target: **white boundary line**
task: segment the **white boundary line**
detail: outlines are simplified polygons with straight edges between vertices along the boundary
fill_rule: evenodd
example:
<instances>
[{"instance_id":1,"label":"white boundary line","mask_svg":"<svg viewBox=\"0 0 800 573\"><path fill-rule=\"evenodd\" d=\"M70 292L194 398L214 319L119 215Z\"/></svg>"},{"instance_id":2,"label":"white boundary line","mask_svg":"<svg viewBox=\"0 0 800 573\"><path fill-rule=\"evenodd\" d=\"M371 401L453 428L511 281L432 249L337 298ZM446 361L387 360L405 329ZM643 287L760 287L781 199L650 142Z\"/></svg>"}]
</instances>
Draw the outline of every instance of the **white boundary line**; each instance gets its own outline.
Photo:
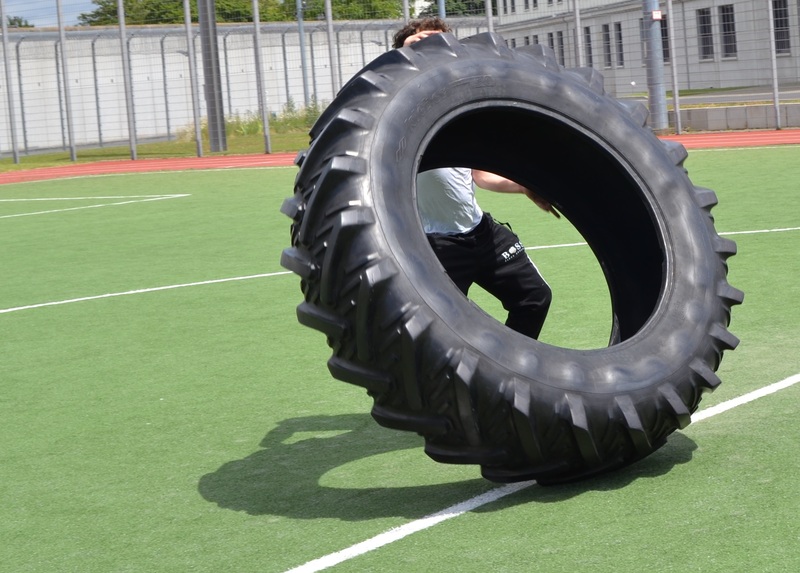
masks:
<instances>
[{"instance_id":1,"label":"white boundary line","mask_svg":"<svg viewBox=\"0 0 800 573\"><path fill-rule=\"evenodd\" d=\"M563 248L583 246L587 246L587 242L578 242L576 243L571 243L550 245L527 247L526 246L526 250L542 250L559 248Z\"/></svg>"},{"instance_id":2,"label":"white boundary line","mask_svg":"<svg viewBox=\"0 0 800 573\"><path fill-rule=\"evenodd\" d=\"M247 280L282 275L291 274L290 270L278 272L244 276L218 279L189 283L171 285L112 293L70 299L2 309L0 309L0 314L4 314L13 312L80 302L110 298L138 294L162 291L181 288Z\"/></svg>"},{"instance_id":3,"label":"white boundary line","mask_svg":"<svg viewBox=\"0 0 800 573\"><path fill-rule=\"evenodd\" d=\"M47 201L62 201L85 200L114 199L128 199L151 198L168 198L188 196L188 194L159 194L157 195L136 195L114 196L95 196L73 197L42 197L20 198L1 198L0 202L24 202Z\"/></svg>"},{"instance_id":4,"label":"white boundary line","mask_svg":"<svg viewBox=\"0 0 800 573\"><path fill-rule=\"evenodd\" d=\"M753 391L741 396L702 410L693 414L691 420L693 424L724 412L787 388L800 382L800 372L783 380Z\"/></svg>"},{"instance_id":5,"label":"white boundary line","mask_svg":"<svg viewBox=\"0 0 800 573\"><path fill-rule=\"evenodd\" d=\"M788 228L766 229L743 231L719 232L720 236L742 235L755 234L772 233L785 232L800 231L800 227L786 227ZM550 245L540 246L526 247L526 250L543 250L548 249L586 246L589 244L585 242L577 242L575 243L570 243Z\"/></svg>"},{"instance_id":6,"label":"white boundary line","mask_svg":"<svg viewBox=\"0 0 800 573\"><path fill-rule=\"evenodd\" d=\"M527 481L507 485L494 489L430 515L389 530L365 541L358 543L338 552L324 556L287 571L286 573L314 573L338 564L401 539L412 534L423 530L477 508L527 488L536 482Z\"/></svg>"},{"instance_id":7,"label":"white boundary line","mask_svg":"<svg viewBox=\"0 0 800 573\"><path fill-rule=\"evenodd\" d=\"M788 232L800 230L800 227L788 227L790 228L767 229L747 231L743 231L723 232L718 233L720 236L737 235L758 234L765 233Z\"/></svg>"},{"instance_id":8,"label":"white boundary line","mask_svg":"<svg viewBox=\"0 0 800 573\"><path fill-rule=\"evenodd\" d=\"M131 196L105 197L87 197L65 198L41 198L19 199L0 199L0 202L48 201L57 200L67 201L72 200L103 199L131 199L131 200L108 203L88 205L77 207L66 208L24 213L20 213L0 216L0 219L16 218L26 216L48 214L95 208L101 207L163 200L168 199L181 198L190 196L190 194L172 194L170 195L153 195Z\"/></svg>"},{"instance_id":9,"label":"white boundary line","mask_svg":"<svg viewBox=\"0 0 800 573\"><path fill-rule=\"evenodd\" d=\"M187 287L200 286L210 284L223 283L291 274L290 270L277 272L219 279L148 288L69 299L2 309L0 309L0 314L4 314L19 311L67 304L130 295L148 293ZM720 235L752 234L796 231L800 231L800 226L791 228L771 229L720 233ZM525 250L539 250L583 246L587 243L568 243L542 246L529 247ZM165 198L174 196L165 196Z\"/></svg>"},{"instance_id":10,"label":"white boundary line","mask_svg":"<svg viewBox=\"0 0 800 573\"><path fill-rule=\"evenodd\" d=\"M286 571L286 573L315 573L402 539L414 533L424 530L444 521L456 517L534 485L536 481L527 481L507 485L494 489L430 515L384 532L376 536L337 552L329 554ZM701 411L692 416L692 422L696 423L757 399L780 391L800 382L800 372L786 379Z\"/></svg>"}]
</instances>

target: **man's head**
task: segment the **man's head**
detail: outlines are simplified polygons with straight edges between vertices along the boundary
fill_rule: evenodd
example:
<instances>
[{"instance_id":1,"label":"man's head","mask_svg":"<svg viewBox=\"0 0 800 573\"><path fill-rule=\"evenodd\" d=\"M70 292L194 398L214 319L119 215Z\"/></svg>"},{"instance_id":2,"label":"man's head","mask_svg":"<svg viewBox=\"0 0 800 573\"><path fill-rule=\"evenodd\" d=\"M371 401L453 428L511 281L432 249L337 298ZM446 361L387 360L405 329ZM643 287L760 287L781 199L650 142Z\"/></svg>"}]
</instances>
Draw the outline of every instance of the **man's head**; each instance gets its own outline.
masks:
<instances>
[{"instance_id":1,"label":"man's head","mask_svg":"<svg viewBox=\"0 0 800 573\"><path fill-rule=\"evenodd\" d=\"M393 39L393 48L399 48L412 43L412 37L424 32L434 33L443 32L451 32L452 30L448 24L440 18L436 17L429 17L410 21L396 33ZM428 34L422 34L418 39L421 39Z\"/></svg>"}]
</instances>

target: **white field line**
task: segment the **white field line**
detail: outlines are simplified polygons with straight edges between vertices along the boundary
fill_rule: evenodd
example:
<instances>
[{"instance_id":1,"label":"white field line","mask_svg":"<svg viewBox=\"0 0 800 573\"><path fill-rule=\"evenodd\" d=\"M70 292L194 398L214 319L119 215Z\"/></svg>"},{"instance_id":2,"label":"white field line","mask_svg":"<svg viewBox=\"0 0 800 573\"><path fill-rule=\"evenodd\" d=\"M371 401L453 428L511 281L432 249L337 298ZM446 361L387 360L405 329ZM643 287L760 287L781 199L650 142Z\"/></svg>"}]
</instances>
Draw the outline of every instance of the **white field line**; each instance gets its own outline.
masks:
<instances>
[{"instance_id":1,"label":"white field line","mask_svg":"<svg viewBox=\"0 0 800 573\"><path fill-rule=\"evenodd\" d=\"M95 196L73 197L43 197L21 198L4 198L0 199L0 202L25 202L48 201L62 201L85 200L125 199L153 198L154 197L164 198L175 197L182 197L188 194L159 194L157 195L133 195L111 196Z\"/></svg>"},{"instance_id":2,"label":"white field line","mask_svg":"<svg viewBox=\"0 0 800 573\"><path fill-rule=\"evenodd\" d=\"M428 516L389 530L363 542L358 543L338 552L324 556L287 571L286 573L311 573L323 570L401 539L407 536L431 527L446 520L453 518L533 485L533 480L506 485L489 491Z\"/></svg>"},{"instance_id":3,"label":"white field line","mask_svg":"<svg viewBox=\"0 0 800 573\"><path fill-rule=\"evenodd\" d=\"M789 228L766 229L743 231L719 232L718 234L722 236L755 234L772 233L785 232L800 231L800 227L787 227ZM587 242L578 242L574 243L570 243L550 245L540 246L526 247L526 250L543 250L548 249L587 246Z\"/></svg>"},{"instance_id":4,"label":"white field line","mask_svg":"<svg viewBox=\"0 0 800 573\"><path fill-rule=\"evenodd\" d=\"M780 391L800 382L800 373L780 381L738 397L702 410L694 414L691 419L692 423L696 423L752 401Z\"/></svg>"},{"instance_id":5,"label":"white field line","mask_svg":"<svg viewBox=\"0 0 800 573\"><path fill-rule=\"evenodd\" d=\"M124 201L117 201L109 203L105 203L66 208L6 215L0 216L0 219L4 219L36 215L49 214L94 208L162 200L186 197L191 194L168 194L166 195L146 195L124 196L92 197L52 198L0 199L0 202L23 202L46 201L98 200L113 199L128 199Z\"/></svg>"},{"instance_id":6,"label":"white field line","mask_svg":"<svg viewBox=\"0 0 800 573\"><path fill-rule=\"evenodd\" d=\"M576 247L583 246L587 246L587 242L577 242L575 243L571 243L550 245L536 246L530 247L526 247L526 250L541 250L561 248Z\"/></svg>"},{"instance_id":7,"label":"white field line","mask_svg":"<svg viewBox=\"0 0 800 573\"><path fill-rule=\"evenodd\" d=\"M0 314L4 314L19 311L67 304L88 301L131 295L170 290L181 288L248 280L288 274L292 273L289 271L278 272L244 276L218 279L148 288L76 298L29 305L9 308L4 309L0 309Z\"/></svg>"},{"instance_id":8,"label":"white field line","mask_svg":"<svg viewBox=\"0 0 800 573\"><path fill-rule=\"evenodd\" d=\"M200 286L210 284L238 281L292 274L288 271L270 273L210 280L188 283L148 288L69 299L2 309L0 309L0 314L4 314L18 311L94 300L168 290L187 287ZM723 235L749 234L798 231L800 227L773 229L719 233ZM586 243L568 243L542 246L528 247L527 250L538 250L582 246L586 246ZM170 198L174 196L165 196L161 198Z\"/></svg>"},{"instance_id":9,"label":"white field line","mask_svg":"<svg viewBox=\"0 0 800 573\"><path fill-rule=\"evenodd\" d=\"M434 526L446 520L456 517L502 498L530 487L536 481L527 481L502 486L430 515L384 532L376 536L337 552L326 555L289 570L285 573L315 573L402 539L410 535ZM701 411L692 416L692 422L696 423L757 399L780 391L800 382L800 372L786 379Z\"/></svg>"},{"instance_id":10,"label":"white field line","mask_svg":"<svg viewBox=\"0 0 800 573\"><path fill-rule=\"evenodd\" d=\"M787 232L796 231L800 230L800 227L791 227L787 228L767 229L758 230L746 231L721 232L717 234L722 236L731 235L738 235L755 234L768 233Z\"/></svg>"}]
</instances>

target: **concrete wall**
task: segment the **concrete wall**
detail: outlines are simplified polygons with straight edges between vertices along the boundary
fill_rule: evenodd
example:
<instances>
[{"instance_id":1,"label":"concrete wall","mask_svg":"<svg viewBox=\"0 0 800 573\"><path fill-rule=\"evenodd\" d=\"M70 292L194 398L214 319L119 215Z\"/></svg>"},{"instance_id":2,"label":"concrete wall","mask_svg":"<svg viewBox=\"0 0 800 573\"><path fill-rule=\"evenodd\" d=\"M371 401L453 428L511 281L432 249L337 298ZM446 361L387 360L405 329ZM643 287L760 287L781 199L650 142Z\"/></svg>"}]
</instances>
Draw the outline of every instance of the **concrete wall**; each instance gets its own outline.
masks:
<instances>
[{"instance_id":1,"label":"concrete wall","mask_svg":"<svg viewBox=\"0 0 800 573\"><path fill-rule=\"evenodd\" d=\"M700 131L714 131L760 129L776 129L776 120L775 105L747 105L745 106L733 106L681 109L681 122L683 130ZM781 128L800 128L800 104L779 104ZM670 124L674 124L674 112L669 112Z\"/></svg>"}]
</instances>

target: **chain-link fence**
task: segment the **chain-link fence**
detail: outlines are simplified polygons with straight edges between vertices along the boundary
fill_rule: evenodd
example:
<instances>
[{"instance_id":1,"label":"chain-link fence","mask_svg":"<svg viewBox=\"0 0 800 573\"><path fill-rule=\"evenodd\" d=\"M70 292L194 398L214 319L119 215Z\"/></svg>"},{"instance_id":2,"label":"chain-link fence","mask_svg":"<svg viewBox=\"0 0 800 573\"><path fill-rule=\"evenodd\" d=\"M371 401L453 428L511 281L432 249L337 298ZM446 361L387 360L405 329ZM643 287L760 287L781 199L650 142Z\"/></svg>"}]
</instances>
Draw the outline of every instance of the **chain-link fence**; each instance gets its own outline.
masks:
<instances>
[{"instance_id":1,"label":"chain-link fence","mask_svg":"<svg viewBox=\"0 0 800 573\"><path fill-rule=\"evenodd\" d=\"M16 157L44 150L69 149L74 157L81 148L127 144L135 158L138 143L190 138L197 142L197 154L205 153L201 141L208 141L212 151L226 150L225 124L264 126L285 114L305 109L322 109L350 77L371 60L390 49L393 34L406 18L424 12L445 15L459 38L490 30L500 33L513 48L537 43L549 46L562 66L593 66L605 75L607 90L616 96L646 99L653 110L668 101L671 129L734 129L800 126L800 0L629 0L499 0L496 5L458 3L459 13L447 13L449 3L351 2L338 7L336 1L276 4L295 21L261 21L275 16L276 3L265 0L229 0L203 18L203 9L214 9L213 0L141 0L135 3L121 0L0 0L3 18L0 95L0 154ZM366 19L334 19L355 5ZM90 20L102 22L105 14L115 25L84 25ZM270 152L269 129L264 131L264 150ZM654 25L660 42L650 42Z\"/></svg>"}]
</instances>

